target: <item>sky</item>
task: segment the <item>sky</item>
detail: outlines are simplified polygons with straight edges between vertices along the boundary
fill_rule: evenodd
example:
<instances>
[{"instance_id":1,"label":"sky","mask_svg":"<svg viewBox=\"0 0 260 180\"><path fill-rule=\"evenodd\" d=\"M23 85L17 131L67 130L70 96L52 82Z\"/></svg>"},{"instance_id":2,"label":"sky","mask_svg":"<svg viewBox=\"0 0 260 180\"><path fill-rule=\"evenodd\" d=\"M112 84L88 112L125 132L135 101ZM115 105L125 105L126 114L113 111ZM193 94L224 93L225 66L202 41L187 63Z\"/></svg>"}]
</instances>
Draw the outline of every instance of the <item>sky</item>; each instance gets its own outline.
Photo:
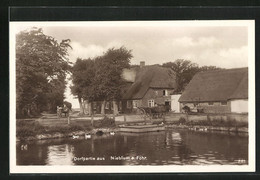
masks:
<instances>
[{"instance_id":1,"label":"sky","mask_svg":"<svg viewBox=\"0 0 260 180\"><path fill-rule=\"evenodd\" d=\"M73 50L69 50L69 58L71 62L75 62L77 58L92 58L103 54L108 49L113 47L118 48L123 46L132 51L133 57L130 64L138 64L144 60L146 65L161 64L179 59L183 59L188 60L201 66L215 66L223 68L236 68L248 66L248 27L240 24L242 23L231 23L225 22L224 24L214 23L201 23L194 21L186 22L183 24L176 23L176 21L169 21L167 22L124 22L119 23L115 22L99 22L89 23L85 22L73 24L74 23L53 24L49 23L30 23L25 24L21 23L16 26L16 32L29 28L33 26L42 28L44 33L53 37L59 41L63 39L70 39ZM66 96L68 100L73 101L73 105L78 107L76 99L73 100L69 91L67 91Z\"/></svg>"}]
</instances>

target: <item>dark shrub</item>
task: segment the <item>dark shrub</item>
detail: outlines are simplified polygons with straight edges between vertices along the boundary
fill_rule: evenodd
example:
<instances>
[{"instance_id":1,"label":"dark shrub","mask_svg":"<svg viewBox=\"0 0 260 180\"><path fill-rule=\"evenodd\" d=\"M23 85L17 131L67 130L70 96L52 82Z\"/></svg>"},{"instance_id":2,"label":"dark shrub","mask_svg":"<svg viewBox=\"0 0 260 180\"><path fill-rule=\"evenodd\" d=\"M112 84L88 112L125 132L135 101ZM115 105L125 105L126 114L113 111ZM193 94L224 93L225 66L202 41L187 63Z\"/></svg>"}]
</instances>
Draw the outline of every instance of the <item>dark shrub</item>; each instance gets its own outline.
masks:
<instances>
[{"instance_id":1,"label":"dark shrub","mask_svg":"<svg viewBox=\"0 0 260 180\"><path fill-rule=\"evenodd\" d=\"M71 124L69 125L58 126L48 127L48 128L47 132L50 133L70 133L76 131L82 131L86 129L83 126L75 124Z\"/></svg>"},{"instance_id":2,"label":"dark shrub","mask_svg":"<svg viewBox=\"0 0 260 180\"><path fill-rule=\"evenodd\" d=\"M186 119L184 117L180 117L179 120L179 124L185 124L186 123Z\"/></svg>"},{"instance_id":3,"label":"dark shrub","mask_svg":"<svg viewBox=\"0 0 260 180\"><path fill-rule=\"evenodd\" d=\"M19 127L25 126L26 122L25 120L17 120L16 124L18 128Z\"/></svg>"},{"instance_id":4,"label":"dark shrub","mask_svg":"<svg viewBox=\"0 0 260 180\"><path fill-rule=\"evenodd\" d=\"M112 118L108 118L110 117L105 116L103 119L96 123L95 122L95 127L114 127L115 125L115 120Z\"/></svg>"},{"instance_id":5,"label":"dark shrub","mask_svg":"<svg viewBox=\"0 0 260 180\"><path fill-rule=\"evenodd\" d=\"M237 122L237 127L244 127L248 128L248 123L246 122Z\"/></svg>"},{"instance_id":6,"label":"dark shrub","mask_svg":"<svg viewBox=\"0 0 260 180\"><path fill-rule=\"evenodd\" d=\"M100 130L96 132L96 135L101 136L102 136L104 132Z\"/></svg>"},{"instance_id":7,"label":"dark shrub","mask_svg":"<svg viewBox=\"0 0 260 180\"><path fill-rule=\"evenodd\" d=\"M45 128L41 125L40 126L39 122L32 120L18 120L16 126L17 124L16 136L21 138L29 136L36 136L34 135L39 134L45 132Z\"/></svg>"},{"instance_id":8,"label":"dark shrub","mask_svg":"<svg viewBox=\"0 0 260 180\"><path fill-rule=\"evenodd\" d=\"M212 122L210 118L207 118L207 125L211 126L212 124Z\"/></svg>"},{"instance_id":9,"label":"dark shrub","mask_svg":"<svg viewBox=\"0 0 260 180\"><path fill-rule=\"evenodd\" d=\"M20 138L22 138L30 136L34 136L35 134L35 132L31 129L27 127L22 127L18 129L17 128L16 136Z\"/></svg>"},{"instance_id":10,"label":"dark shrub","mask_svg":"<svg viewBox=\"0 0 260 180\"><path fill-rule=\"evenodd\" d=\"M73 124L69 126L68 130L71 131L80 131L85 129L82 127L82 126L74 124Z\"/></svg>"},{"instance_id":11,"label":"dark shrub","mask_svg":"<svg viewBox=\"0 0 260 180\"><path fill-rule=\"evenodd\" d=\"M44 126L40 125L40 123L38 122L34 122L32 125L32 127L35 133L40 134L46 132L46 130Z\"/></svg>"},{"instance_id":12,"label":"dark shrub","mask_svg":"<svg viewBox=\"0 0 260 180\"><path fill-rule=\"evenodd\" d=\"M229 119L228 121L227 119L226 126L229 127L233 127L237 126L236 120L233 120Z\"/></svg>"}]
</instances>

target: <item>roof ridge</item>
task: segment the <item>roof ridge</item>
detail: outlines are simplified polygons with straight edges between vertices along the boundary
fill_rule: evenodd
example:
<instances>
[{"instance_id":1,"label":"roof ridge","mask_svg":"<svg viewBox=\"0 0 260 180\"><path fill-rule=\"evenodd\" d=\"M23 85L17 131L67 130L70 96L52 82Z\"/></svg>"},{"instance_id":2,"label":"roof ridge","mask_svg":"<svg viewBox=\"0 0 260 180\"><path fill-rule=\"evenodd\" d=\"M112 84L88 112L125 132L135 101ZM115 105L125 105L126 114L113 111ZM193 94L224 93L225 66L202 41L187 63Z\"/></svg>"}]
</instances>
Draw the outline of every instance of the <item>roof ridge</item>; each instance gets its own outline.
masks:
<instances>
[{"instance_id":1,"label":"roof ridge","mask_svg":"<svg viewBox=\"0 0 260 180\"><path fill-rule=\"evenodd\" d=\"M248 69L248 67L240 67L242 68L237 68L225 69L211 70L202 71L197 73L198 74L208 73L212 73L224 71L236 71L244 69Z\"/></svg>"}]
</instances>

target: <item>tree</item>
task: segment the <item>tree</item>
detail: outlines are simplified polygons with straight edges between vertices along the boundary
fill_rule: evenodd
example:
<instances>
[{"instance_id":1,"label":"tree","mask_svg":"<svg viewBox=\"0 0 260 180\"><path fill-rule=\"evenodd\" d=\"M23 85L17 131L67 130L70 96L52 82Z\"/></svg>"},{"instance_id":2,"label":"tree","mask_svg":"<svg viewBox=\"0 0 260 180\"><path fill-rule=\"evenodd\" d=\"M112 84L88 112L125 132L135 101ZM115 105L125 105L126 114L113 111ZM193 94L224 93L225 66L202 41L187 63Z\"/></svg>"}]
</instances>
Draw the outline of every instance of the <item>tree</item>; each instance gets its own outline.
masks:
<instances>
[{"instance_id":1,"label":"tree","mask_svg":"<svg viewBox=\"0 0 260 180\"><path fill-rule=\"evenodd\" d=\"M188 60L179 59L173 62L168 62L163 64L162 66L164 67L168 67L172 69L175 73L176 77L176 81L177 87L176 92L182 92L187 84L188 84L194 75L198 72L199 72L199 68L197 64L193 63L192 62Z\"/></svg>"},{"instance_id":2,"label":"tree","mask_svg":"<svg viewBox=\"0 0 260 180\"><path fill-rule=\"evenodd\" d=\"M182 92L186 86L190 81L196 73L200 72L216 70L223 69L215 66L205 66L199 67L196 63L192 63L192 62L188 60L179 59L172 62L168 62L163 64L162 66L171 68L175 73L176 75L176 81L177 87L176 92Z\"/></svg>"},{"instance_id":3,"label":"tree","mask_svg":"<svg viewBox=\"0 0 260 180\"><path fill-rule=\"evenodd\" d=\"M206 71L219 70L224 68L220 68L215 66L203 66L199 68L199 71L202 72Z\"/></svg>"},{"instance_id":4,"label":"tree","mask_svg":"<svg viewBox=\"0 0 260 180\"><path fill-rule=\"evenodd\" d=\"M78 98L79 103L80 107L80 114L84 114L84 100L89 100L89 101L93 100L93 82L95 74L94 60L88 59L82 59L78 58L72 69L72 78L73 86L71 86L71 88L72 94L76 95Z\"/></svg>"},{"instance_id":5,"label":"tree","mask_svg":"<svg viewBox=\"0 0 260 180\"><path fill-rule=\"evenodd\" d=\"M117 106L116 102L120 97L120 92L121 86L125 83L121 76L123 69L130 67L130 60L132 57L131 50L127 50L124 46L117 49L113 48L107 50L104 54L93 59L89 59L85 60L79 59L76 62L73 67L72 74L72 81L74 85L71 88L73 94L78 96L79 102L81 109L81 113L84 113L83 100L92 101L102 101L101 113L104 114L105 105L107 101L113 101L114 105L114 111L116 114Z\"/></svg>"},{"instance_id":6,"label":"tree","mask_svg":"<svg viewBox=\"0 0 260 180\"><path fill-rule=\"evenodd\" d=\"M33 113L39 113L42 109L47 108L47 104L51 104L54 97L58 101L63 98L63 94L65 90L65 78L70 69L70 64L68 60L68 48L71 48L69 39L63 40L59 42L52 37L44 34L41 28L32 28L32 29L20 32L16 36L16 76L17 112L17 116L29 116ZM52 96L54 91L59 95Z\"/></svg>"},{"instance_id":7,"label":"tree","mask_svg":"<svg viewBox=\"0 0 260 180\"><path fill-rule=\"evenodd\" d=\"M50 81L49 82L49 89L46 93L47 104L47 108L44 108L51 112L56 112L57 110L57 105L60 106L63 104L65 90L66 88L66 77L65 75L63 76L60 75L59 78L55 79L53 79Z\"/></svg>"},{"instance_id":8,"label":"tree","mask_svg":"<svg viewBox=\"0 0 260 180\"><path fill-rule=\"evenodd\" d=\"M95 63L96 71L94 83L95 91L95 98L100 100L102 101L101 114L105 114L104 110L106 102L107 101L113 101L114 113L117 114L117 106L116 101L120 99L121 89L125 82L121 76L124 68L129 68L130 66L130 60L133 56L132 55L132 51L128 50L124 47L121 47L117 49L114 48L108 49L106 53L102 56L96 59Z\"/></svg>"}]
</instances>

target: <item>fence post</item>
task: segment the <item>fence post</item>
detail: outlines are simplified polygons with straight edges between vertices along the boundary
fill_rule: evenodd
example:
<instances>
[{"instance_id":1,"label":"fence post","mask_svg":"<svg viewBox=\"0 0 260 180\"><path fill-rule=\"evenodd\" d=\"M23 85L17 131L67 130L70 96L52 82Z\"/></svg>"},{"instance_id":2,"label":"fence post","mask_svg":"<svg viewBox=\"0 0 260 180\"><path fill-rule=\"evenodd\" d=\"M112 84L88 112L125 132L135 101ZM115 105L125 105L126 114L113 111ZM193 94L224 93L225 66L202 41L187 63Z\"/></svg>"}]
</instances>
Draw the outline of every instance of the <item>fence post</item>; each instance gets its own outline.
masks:
<instances>
[{"instance_id":1,"label":"fence post","mask_svg":"<svg viewBox=\"0 0 260 180\"><path fill-rule=\"evenodd\" d=\"M124 122L126 125L126 116L124 114Z\"/></svg>"},{"instance_id":2,"label":"fence post","mask_svg":"<svg viewBox=\"0 0 260 180\"><path fill-rule=\"evenodd\" d=\"M68 126L70 123L70 113L68 113Z\"/></svg>"},{"instance_id":3,"label":"fence post","mask_svg":"<svg viewBox=\"0 0 260 180\"><path fill-rule=\"evenodd\" d=\"M113 119L115 122L115 116L117 115L113 114Z\"/></svg>"},{"instance_id":4,"label":"fence post","mask_svg":"<svg viewBox=\"0 0 260 180\"><path fill-rule=\"evenodd\" d=\"M94 117L92 113L91 118L91 125L93 128L94 124Z\"/></svg>"}]
</instances>

